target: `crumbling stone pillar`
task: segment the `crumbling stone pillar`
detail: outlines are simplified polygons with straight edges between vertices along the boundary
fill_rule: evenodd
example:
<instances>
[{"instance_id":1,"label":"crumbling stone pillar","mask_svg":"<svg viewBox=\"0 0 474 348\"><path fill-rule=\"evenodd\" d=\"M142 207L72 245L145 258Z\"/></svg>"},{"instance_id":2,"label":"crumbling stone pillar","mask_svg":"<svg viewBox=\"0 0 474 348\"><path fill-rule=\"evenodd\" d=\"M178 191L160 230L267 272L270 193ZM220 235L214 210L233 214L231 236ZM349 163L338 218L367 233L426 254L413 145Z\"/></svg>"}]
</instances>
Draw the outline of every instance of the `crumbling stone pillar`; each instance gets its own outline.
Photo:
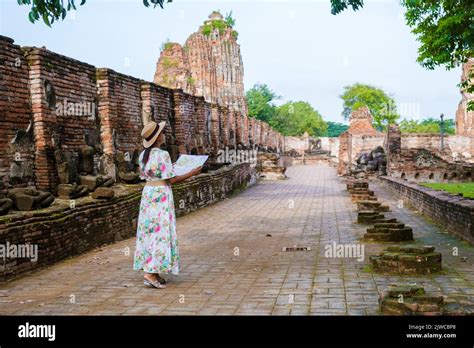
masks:
<instances>
[{"instance_id":1,"label":"crumbling stone pillar","mask_svg":"<svg viewBox=\"0 0 474 348\"><path fill-rule=\"evenodd\" d=\"M392 175L394 168L394 164L398 159L401 153L401 132L398 125L393 124L388 126L385 148L387 165L386 166L388 175Z\"/></svg>"}]
</instances>

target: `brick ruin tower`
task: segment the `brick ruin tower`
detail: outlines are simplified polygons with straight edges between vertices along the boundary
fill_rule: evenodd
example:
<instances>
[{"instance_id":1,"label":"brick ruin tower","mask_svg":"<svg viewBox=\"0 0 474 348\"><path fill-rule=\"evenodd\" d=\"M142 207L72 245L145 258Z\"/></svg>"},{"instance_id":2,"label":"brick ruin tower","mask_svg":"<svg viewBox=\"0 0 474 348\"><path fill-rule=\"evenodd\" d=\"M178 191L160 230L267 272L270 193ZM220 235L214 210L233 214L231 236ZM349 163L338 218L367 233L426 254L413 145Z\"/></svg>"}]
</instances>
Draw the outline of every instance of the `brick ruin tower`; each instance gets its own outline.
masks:
<instances>
[{"instance_id":1,"label":"brick ruin tower","mask_svg":"<svg viewBox=\"0 0 474 348\"><path fill-rule=\"evenodd\" d=\"M225 20L220 12L214 11L199 29L188 38L183 46L177 43L165 43L156 67L154 82L162 86L170 88L178 88L189 94L197 96L203 96L207 102L224 105L247 116L247 105L243 81L244 71L240 47L237 41L237 33L232 27L233 23Z\"/></svg>"},{"instance_id":2,"label":"brick ruin tower","mask_svg":"<svg viewBox=\"0 0 474 348\"><path fill-rule=\"evenodd\" d=\"M474 100L474 95L461 90L462 99L459 104L458 109L456 113L456 134L459 135L474 137L474 111L467 111L467 106L468 102ZM474 62L474 58L472 58L462 66L462 72L461 81L467 80L469 72L473 68Z\"/></svg>"}]
</instances>

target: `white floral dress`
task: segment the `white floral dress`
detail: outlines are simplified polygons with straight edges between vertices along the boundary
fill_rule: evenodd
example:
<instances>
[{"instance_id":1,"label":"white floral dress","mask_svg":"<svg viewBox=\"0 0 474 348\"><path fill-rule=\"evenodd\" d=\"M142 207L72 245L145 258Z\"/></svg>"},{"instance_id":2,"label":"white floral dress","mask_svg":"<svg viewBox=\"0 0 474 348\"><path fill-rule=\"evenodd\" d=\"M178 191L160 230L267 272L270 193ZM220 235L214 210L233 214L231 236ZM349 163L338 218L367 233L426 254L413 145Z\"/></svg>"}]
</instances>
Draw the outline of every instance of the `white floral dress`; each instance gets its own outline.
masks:
<instances>
[{"instance_id":1,"label":"white floral dress","mask_svg":"<svg viewBox=\"0 0 474 348\"><path fill-rule=\"evenodd\" d=\"M148 273L170 273L176 275L179 273L179 257L174 202L170 184L158 186L145 186L142 192L137 229L136 250L134 256L134 270L142 270ZM142 160L144 152L140 154L140 177L148 181L168 179L174 176L172 163L168 152L157 148L153 148L150 153L148 161L144 168Z\"/></svg>"}]
</instances>

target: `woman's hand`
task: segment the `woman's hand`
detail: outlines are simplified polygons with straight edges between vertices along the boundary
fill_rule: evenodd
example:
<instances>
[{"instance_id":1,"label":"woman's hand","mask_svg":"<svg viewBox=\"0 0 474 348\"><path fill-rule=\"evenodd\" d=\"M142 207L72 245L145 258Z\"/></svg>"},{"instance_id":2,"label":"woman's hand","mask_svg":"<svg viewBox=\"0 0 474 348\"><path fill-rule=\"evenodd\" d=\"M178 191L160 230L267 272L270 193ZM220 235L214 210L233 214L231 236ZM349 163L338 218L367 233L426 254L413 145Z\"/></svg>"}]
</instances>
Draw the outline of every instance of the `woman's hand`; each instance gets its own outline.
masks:
<instances>
[{"instance_id":1,"label":"woman's hand","mask_svg":"<svg viewBox=\"0 0 474 348\"><path fill-rule=\"evenodd\" d=\"M202 166L198 167L194 169L189 173L193 176L200 174L201 170L202 170Z\"/></svg>"},{"instance_id":2,"label":"woman's hand","mask_svg":"<svg viewBox=\"0 0 474 348\"><path fill-rule=\"evenodd\" d=\"M197 175L201 172L202 168L203 167L198 167L183 175L174 177L170 179L170 184L176 184L181 182L193 176Z\"/></svg>"}]
</instances>

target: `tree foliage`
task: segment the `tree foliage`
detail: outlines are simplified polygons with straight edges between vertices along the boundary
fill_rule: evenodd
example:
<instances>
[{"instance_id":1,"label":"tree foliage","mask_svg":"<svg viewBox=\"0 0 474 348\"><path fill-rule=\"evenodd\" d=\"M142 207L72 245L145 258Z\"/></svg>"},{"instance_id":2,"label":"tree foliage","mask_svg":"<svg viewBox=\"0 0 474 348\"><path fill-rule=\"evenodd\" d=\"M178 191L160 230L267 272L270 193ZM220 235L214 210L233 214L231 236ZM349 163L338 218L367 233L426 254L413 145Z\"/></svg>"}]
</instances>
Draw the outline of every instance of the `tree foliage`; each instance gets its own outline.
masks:
<instances>
[{"instance_id":1,"label":"tree foliage","mask_svg":"<svg viewBox=\"0 0 474 348\"><path fill-rule=\"evenodd\" d=\"M355 11L363 7L363 0L331 0L331 13L335 15L341 12L350 7Z\"/></svg>"},{"instance_id":2,"label":"tree foliage","mask_svg":"<svg viewBox=\"0 0 474 348\"><path fill-rule=\"evenodd\" d=\"M421 44L419 51L418 62L427 69L433 69L437 66L444 66L449 69L459 66L459 64L465 62L469 58L473 56L474 40L474 2L471 0L403 0L402 3L406 8L405 18L408 25L412 28L412 32L416 35L418 40Z\"/></svg>"},{"instance_id":3,"label":"tree foliage","mask_svg":"<svg viewBox=\"0 0 474 348\"><path fill-rule=\"evenodd\" d=\"M31 22L34 23L39 20L42 19L45 24L49 26L56 21L65 19L68 11L77 10L77 6L81 6L85 4L87 0L17 0L19 5L25 5L31 7L28 17ZM160 6L162 9L165 2L172 2L172 0L143 0L143 4L147 7L153 6L154 7Z\"/></svg>"},{"instance_id":4,"label":"tree foliage","mask_svg":"<svg viewBox=\"0 0 474 348\"><path fill-rule=\"evenodd\" d=\"M344 93L340 96L343 101L343 110L342 115L347 121L353 111L363 106L367 106L372 114L373 120L373 126L382 131L389 124L394 124L399 117L396 108L395 101L390 97L381 89L370 85L359 83L352 84L354 85L344 87Z\"/></svg>"},{"instance_id":5,"label":"tree foliage","mask_svg":"<svg viewBox=\"0 0 474 348\"><path fill-rule=\"evenodd\" d=\"M277 107L274 102L281 98L265 84L256 83L251 89L247 91L246 95L248 106L248 112L249 116L266 122L275 129L284 135L299 136L303 135L305 131L310 135L319 136L324 136L327 132L327 126L320 114L308 103L303 101L295 102L289 102Z\"/></svg>"},{"instance_id":6,"label":"tree foliage","mask_svg":"<svg viewBox=\"0 0 474 348\"><path fill-rule=\"evenodd\" d=\"M433 69L438 66L443 66L448 70L458 66L474 56L474 0L401 0L401 4L406 8L405 17L407 24L412 30L420 44L417 61L424 67L428 69ZM333 14L339 13L351 5L354 10L363 6L362 1L354 0L331 0ZM461 83L460 87L470 93L474 93L474 72L471 72L469 78ZM474 101L469 101L468 110L474 111Z\"/></svg>"},{"instance_id":7,"label":"tree foliage","mask_svg":"<svg viewBox=\"0 0 474 348\"><path fill-rule=\"evenodd\" d=\"M440 134L441 128L441 120L432 118L428 118L420 121L414 120L409 120L403 119L399 124L401 133L419 133ZM443 129L445 134L455 134L455 120L451 119L444 120Z\"/></svg>"},{"instance_id":8,"label":"tree foliage","mask_svg":"<svg viewBox=\"0 0 474 348\"><path fill-rule=\"evenodd\" d=\"M276 111L276 107L274 101L280 98L278 95L265 84L256 83L251 89L246 92L246 96L248 105L248 112L249 116L267 122L273 117Z\"/></svg>"},{"instance_id":9,"label":"tree foliage","mask_svg":"<svg viewBox=\"0 0 474 348\"><path fill-rule=\"evenodd\" d=\"M234 27L236 23L236 21L233 17L232 11L228 12L230 13L226 13L225 20L225 21L229 27Z\"/></svg>"},{"instance_id":10,"label":"tree foliage","mask_svg":"<svg viewBox=\"0 0 474 348\"><path fill-rule=\"evenodd\" d=\"M296 102L288 102L278 107L274 116L270 120L270 125L284 135L295 136L301 136L306 132L311 136L324 136L327 132L327 126L321 115L309 103L302 101Z\"/></svg>"},{"instance_id":11,"label":"tree foliage","mask_svg":"<svg viewBox=\"0 0 474 348\"><path fill-rule=\"evenodd\" d=\"M325 136L330 137L337 137L342 133L346 131L349 127L350 126L341 123L329 121L327 121L327 132Z\"/></svg>"}]
</instances>

